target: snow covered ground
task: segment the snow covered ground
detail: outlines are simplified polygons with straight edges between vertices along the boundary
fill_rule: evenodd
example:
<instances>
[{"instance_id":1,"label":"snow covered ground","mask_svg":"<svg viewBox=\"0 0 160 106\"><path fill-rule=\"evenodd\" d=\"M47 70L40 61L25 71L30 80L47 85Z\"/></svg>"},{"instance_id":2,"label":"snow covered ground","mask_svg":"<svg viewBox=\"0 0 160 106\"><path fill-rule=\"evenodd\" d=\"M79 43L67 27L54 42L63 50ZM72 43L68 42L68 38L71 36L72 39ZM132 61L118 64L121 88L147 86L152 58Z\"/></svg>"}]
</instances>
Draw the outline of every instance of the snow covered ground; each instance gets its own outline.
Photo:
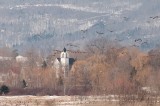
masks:
<instances>
[{"instance_id":1,"label":"snow covered ground","mask_svg":"<svg viewBox=\"0 0 160 106\"><path fill-rule=\"evenodd\" d=\"M146 103L152 103L156 104L153 106L158 106L160 105L158 100L160 99L160 98L156 98L156 102L152 101L149 99L146 100L148 101L143 101L143 102L131 100L131 99L128 101L124 99L125 100L119 100L119 96L115 95L101 96L34 96L29 95L25 96L0 96L0 106L98 106L120 106L118 105L125 103L123 104L128 104L128 106L135 104L134 106L140 106L137 104L141 104L141 106L146 106Z\"/></svg>"},{"instance_id":2,"label":"snow covered ground","mask_svg":"<svg viewBox=\"0 0 160 106\"><path fill-rule=\"evenodd\" d=\"M110 95L112 96L33 96L27 95L29 96L1 96L0 99L0 106L63 106L61 105L66 106L71 106L69 105L76 106L83 106L85 104L91 104L96 102L111 101L115 102L119 101L115 99L118 97L114 96Z\"/></svg>"},{"instance_id":3,"label":"snow covered ground","mask_svg":"<svg viewBox=\"0 0 160 106\"><path fill-rule=\"evenodd\" d=\"M110 96L103 98L105 97L99 96L94 97L90 96L33 96L27 95L29 96L1 96L0 99L0 106L62 106L60 105L70 106L70 105L74 106L86 104L91 104L89 103L95 102L107 100L109 100L110 97L111 99L112 97L113 101L117 101L113 99L112 96L108 97Z\"/></svg>"}]
</instances>

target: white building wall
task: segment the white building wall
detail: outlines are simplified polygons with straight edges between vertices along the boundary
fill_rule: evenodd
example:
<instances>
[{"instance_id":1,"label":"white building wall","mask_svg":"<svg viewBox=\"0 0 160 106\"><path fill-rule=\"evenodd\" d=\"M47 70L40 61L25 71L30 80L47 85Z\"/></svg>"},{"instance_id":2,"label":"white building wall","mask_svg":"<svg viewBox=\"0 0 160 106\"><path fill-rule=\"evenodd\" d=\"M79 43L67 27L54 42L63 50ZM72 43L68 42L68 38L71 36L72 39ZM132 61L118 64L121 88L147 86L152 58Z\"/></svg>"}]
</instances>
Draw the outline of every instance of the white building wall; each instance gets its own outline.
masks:
<instances>
[{"instance_id":1,"label":"white building wall","mask_svg":"<svg viewBox=\"0 0 160 106\"><path fill-rule=\"evenodd\" d=\"M54 63L54 67L56 72L56 76L58 79L60 72L60 64L57 58Z\"/></svg>"},{"instance_id":2,"label":"white building wall","mask_svg":"<svg viewBox=\"0 0 160 106\"><path fill-rule=\"evenodd\" d=\"M69 66L69 58L61 58L61 65L64 66Z\"/></svg>"},{"instance_id":3,"label":"white building wall","mask_svg":"<svg viewBox=\"0 0 160 106\"><path fill-rule=\"evenodd\" d=\"M19 62L25 63L24 62L28 61L28 58L26 57L20 56L20 55L16 57L16 61Z\"/></svg>"},{"instance_id":4,"label":"white building wall","mask_svg":"<svg viewBox=\"0 0 160 106\"><path fill-rule=\"evenodd\" d=\"M68 76L69 66L69 58L61 58L61 62L62 70L65 78L66 77Z\"/></svg>"}]
</instances>

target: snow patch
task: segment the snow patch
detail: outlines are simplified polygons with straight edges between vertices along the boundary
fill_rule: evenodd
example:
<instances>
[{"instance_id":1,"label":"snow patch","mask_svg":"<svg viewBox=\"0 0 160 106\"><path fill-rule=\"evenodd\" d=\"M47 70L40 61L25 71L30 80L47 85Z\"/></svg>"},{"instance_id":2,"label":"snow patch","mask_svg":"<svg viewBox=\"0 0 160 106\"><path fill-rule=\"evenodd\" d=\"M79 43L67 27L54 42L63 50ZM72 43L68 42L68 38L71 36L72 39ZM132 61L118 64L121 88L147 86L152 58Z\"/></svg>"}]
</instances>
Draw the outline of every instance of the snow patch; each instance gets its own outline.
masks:
<instances>
[{"instance_id":1,"label":"snow patch","mask_svg":"<svg viewBox=\"0 0 160 106\"><path fill-rule=\"evenodd\" d=\"M82 30L86 30L93 26L96 22L97 21L90 22L92 21L89 21L79 26L79 29Z\"/></svg>"},{"instance_id":2,"label":"snow patch","mask_svg":"<svg viewBox=\"0 0 160 106\"><path fill-rule=\"evenodd\" d=\"M107 13L104 11L100 11L90 7L86 6L84 7L76 5L70 4L57 4L53 6L55 6L62 7L60 8L70 9L74 10L87 12L98 13Z\"/></svg>"}]
</instances>

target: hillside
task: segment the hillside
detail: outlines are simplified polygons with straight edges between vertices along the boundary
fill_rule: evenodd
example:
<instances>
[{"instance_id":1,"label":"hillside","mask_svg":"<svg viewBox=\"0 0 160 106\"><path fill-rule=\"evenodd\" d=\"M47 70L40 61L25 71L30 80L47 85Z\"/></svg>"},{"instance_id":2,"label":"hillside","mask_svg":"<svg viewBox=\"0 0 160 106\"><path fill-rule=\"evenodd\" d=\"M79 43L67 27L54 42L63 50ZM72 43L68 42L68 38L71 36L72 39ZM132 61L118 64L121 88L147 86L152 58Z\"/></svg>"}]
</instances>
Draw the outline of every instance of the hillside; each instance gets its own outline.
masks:
<instances>
[{"instance_id":1,"label":"hillside","mask_svg":"<svg viewBox=\"0 0 160 106\"><path fill-rule=\"evenodd\" d=\"M76 45L81 45L80 48L73 47L73 49L83 49L84 42L99 37L106 37L111 40L121 43L123 45L131 46L133 45L138 47L146 51L159 46L159 42L160 38L159 36L160 18L159 14L160 6L159 8L160 1L156 0L148 1L150 0L133 0L135 1L127 0L103 0L99 1L95 0L77 0L79 1L71 0L40 0L36 1L30 0L1 0L0 3L1 6L0 9L1 14L0 19L0 47L4 46L17 48L23 50L24 48L33 46L38 47L43 50L47 50L46 47L39 47L39 45L47 46L47 48L55 49L59 49L71 42Z\"/></svg>"}]
</instances>

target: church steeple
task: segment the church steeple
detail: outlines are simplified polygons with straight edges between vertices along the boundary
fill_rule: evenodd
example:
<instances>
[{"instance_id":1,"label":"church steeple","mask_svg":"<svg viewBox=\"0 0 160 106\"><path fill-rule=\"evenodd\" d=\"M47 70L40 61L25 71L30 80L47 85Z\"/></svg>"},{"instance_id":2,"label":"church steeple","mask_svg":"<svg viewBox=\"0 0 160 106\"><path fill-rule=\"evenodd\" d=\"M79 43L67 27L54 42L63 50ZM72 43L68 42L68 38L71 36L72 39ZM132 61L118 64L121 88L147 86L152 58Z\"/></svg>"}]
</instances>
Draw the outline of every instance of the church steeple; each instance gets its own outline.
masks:
<instances>
[{"instance_id":1,"label":"church steeple","mask_svg":"<svg viewBox=\"0 0 160 106\"><path fill-rule=\"evenodd\" d=\"M66 48L64 47L63 51L61 53L60 57L63 58L69 58L69 55Z\"/></svg>"},{"instance_id":2,"label":"church steeple","mask_svg":"<svg viewBox=\"0 0 160 106\"><path fill-rule=\"evenodd\" d=\"M64 46L63 52L66 52L66 48Z\"/></svg>"}]
</instances>

